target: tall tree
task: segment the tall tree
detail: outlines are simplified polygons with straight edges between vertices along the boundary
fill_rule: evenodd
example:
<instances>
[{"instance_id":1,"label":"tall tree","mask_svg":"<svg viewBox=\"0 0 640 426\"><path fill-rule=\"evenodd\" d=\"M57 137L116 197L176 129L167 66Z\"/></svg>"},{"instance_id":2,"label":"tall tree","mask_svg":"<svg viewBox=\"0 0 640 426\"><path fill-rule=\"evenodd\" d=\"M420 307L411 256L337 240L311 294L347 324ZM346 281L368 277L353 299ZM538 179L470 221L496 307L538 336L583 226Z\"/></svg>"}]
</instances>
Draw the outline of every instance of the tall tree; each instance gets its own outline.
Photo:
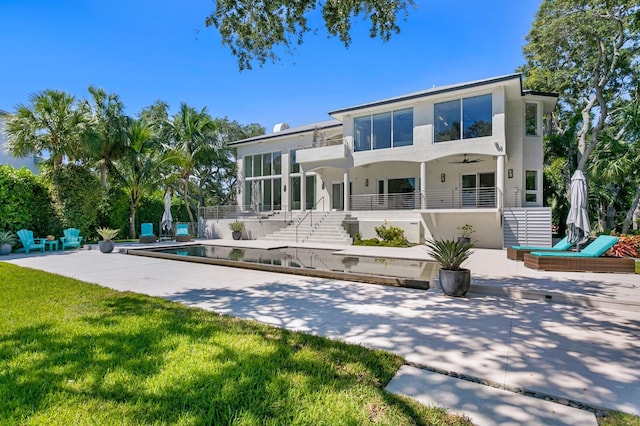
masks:
<instances>
[{"instance_id":1,"label":"tall tree","mask_svg":"<svg viewBox=\"0 0 640 426\"><path fill-rule=\"evenodd\" d=\"M190 221L195 222L189 195L190 180L195 170L219 148L216 144L214 133L215 125L205 108L198 111L182 102L180 109L167 124L169 141L166 147L168 161L177 167L180 186L179 190L183 198Z\"/></svg>"},{"instance_id":2,"label":"tall tree","mask_svg":"<svg viewBox=\"0 0 640 426\"><path fill-rule=\"evenodd\" d=\"M320 8L325 28L331 37L337 36L347 48L351 42L351 28L354 18L361 16L371 22L369 33L371 38L379 37L384 41L388 41L393 34L399 32L398 20L401 16L406 17L409 9L414 7L414 0L346 0L304 0L300 1L278 0L258 2L251 0L216 0L215 10L205 21L206 26L216 26L222 37L222 43L230 48L232 53L238 60L239 70L251 69L254 61L261 65L268 61L274 62L280 58L274 50L280 48L289 52L297 45L302 44L304 34L317 29L308 26L309 16Z\"/></svg>"},{"instance_id":3,"label":"tall tree","mask_svg":"<svg viewBox=\"0 0 640 426\"><path fill-rule=\"evenodd\" d=\"M85 101L85 107L88 113L89 125L85 134L85 141L89 146L90 156L97 161L100 172L100 179L103 187L107 187L107 174L109 170L113 170L113 162L123 155L126 144L126 131L127 119L123 113L124 107L117 94L108 94L103 89L89 86L88 90L91 96L91 101Z\"/></svg>"},{"instance_id":4,"label":"tall tree","mask_svg":"<svg viewBox=\"0 0 640 426\"><path fill-rule=\"evenodd\" d=\"M161 179L161 174L158 169L163 165L157 151L153 149L151 129L141 120L130 120L126 130L126 137L127 145L122 157L116 164L117 176L127 196L129 204L129 238L136 238L136 214L144 196L156 190Z\"/></svg>"},{"instance_id":5,"label":"tall tree","mask_svg":"<svg viewBox=\"0 0 640 426\"><path fill-rule=\"evenodd\" d=\"M6 133L8 137L8 148L14 156L21 157L32 155L42 156L46 151L49 155L49 159L44 161L56 169L62 166L64 157L71 161L82 157L83 146L80 142L80 136L86 127L86 118L76 104L75 97L59 90L44 90L30 96L29 105L19 104L16 111L9 119L6 125Z\"/></svg>"},{"instance_id":6,"label":"tall tree","mask_svg":"<svg viewBox=\"0 0 640 426\"><path fill-rule=\"evenodd\" d=\"M613 102L628 95L635 70L632 64L637 63L638 44L640 29L638 13L640 9L637 0L544 0L541 4L524 48L526 64L523 68L526 72L527 86L534 89L558 92L561 96L561 104L581 115L581 126L577 133L578 169L585 171L591 154L598 144L600 133L608 121L610 110Z\"/></svg>"}]
</instances>

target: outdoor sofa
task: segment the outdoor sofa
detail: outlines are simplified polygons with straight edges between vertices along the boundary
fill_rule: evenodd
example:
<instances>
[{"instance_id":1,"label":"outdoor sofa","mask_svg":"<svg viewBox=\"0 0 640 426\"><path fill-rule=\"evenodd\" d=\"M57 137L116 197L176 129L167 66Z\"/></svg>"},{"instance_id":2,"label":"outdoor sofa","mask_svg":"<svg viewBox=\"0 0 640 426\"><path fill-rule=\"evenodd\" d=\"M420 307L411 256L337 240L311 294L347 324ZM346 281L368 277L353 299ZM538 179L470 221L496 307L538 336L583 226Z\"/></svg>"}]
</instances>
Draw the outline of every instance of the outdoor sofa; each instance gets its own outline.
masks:
<instances>
[{"instance_id":1,"label":"outdoor sofa","mask_svg":"<svg viewBox=\"0 0 640 426\"><path fill-rule=\"evenodd\" d=\"M526 267L538 270L573 272L600 272L623 273L635 273L635 260L630 258L601 257L604 253L616 244L618 238L614 236L600 236L590 244L582 252L532 252L524 254L524 263Z\"/></svg>"}]
</instances>

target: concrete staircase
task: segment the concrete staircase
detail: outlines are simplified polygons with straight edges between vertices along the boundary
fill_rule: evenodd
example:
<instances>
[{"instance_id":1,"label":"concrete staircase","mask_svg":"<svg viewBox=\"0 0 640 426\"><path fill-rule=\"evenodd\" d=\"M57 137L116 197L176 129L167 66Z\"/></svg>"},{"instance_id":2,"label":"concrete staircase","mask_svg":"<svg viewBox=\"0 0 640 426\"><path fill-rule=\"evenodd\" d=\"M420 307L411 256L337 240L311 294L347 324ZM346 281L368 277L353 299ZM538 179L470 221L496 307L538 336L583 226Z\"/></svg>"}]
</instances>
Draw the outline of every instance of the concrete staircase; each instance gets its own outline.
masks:
<instances>
[{"instance_id":1,"label":"concrete staircase","mask_svg":"<svg viewBox=\"0 0 640 426\"><path fill-rule=\"evenodd\" d=\"M292 224L278 231L266 236L260 239L303 243L301 242L306 242L330 244L352 244L352 239L344 229L343 222L351 216L343 212L330 212L314 211L309 216L307 212L295 214L293 217ZM296 227L297 229L297 242L296 239Z\"/></svg>"}]
</instances>

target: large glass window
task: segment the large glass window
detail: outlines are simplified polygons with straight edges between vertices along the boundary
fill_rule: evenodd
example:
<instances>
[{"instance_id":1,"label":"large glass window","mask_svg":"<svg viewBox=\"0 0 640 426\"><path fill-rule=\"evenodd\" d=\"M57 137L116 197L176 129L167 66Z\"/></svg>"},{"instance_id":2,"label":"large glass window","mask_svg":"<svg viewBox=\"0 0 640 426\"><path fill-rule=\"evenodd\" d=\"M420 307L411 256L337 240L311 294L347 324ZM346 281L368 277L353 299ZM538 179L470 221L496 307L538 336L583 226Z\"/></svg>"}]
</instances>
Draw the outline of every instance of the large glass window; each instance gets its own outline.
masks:
<instances>
[{"instance_id":1,"label":"large glass window","mask_svg":"<svg viewBox=\"0 0 640 426\"><path fill-rule=\"evenodd\" d=\"M492 136L492 94L478 96L434 104L434 142L440 142L489 136Z\"/></svg>"},{"instance_id":2,"label":"large glass window","mask_svg":"<svg viewBox=\"0 0 640 426\"><path fill-rule=\"evenodd\" d=\"M391 148L391 113L373 114L373 149Z\"/></svg>"},{"instance_id":3,"label":"large glass window","mask_svg":"<svg viewBox=\"0 0 640 426\"><path fill-rule=\"evenodd\" d=\"M533 103L526 103L525 110L525 134L528 136L538 136L537 113L537 104Z\"/></svg>"},{"instance_id":4,"label":"large glass window","mask_svg":"<svg viewBox=\"0 0 640 426\"><path fill-rule=\"evenodd\" d=\"M434 112L435 118L434 122L435 130L435 142L447 141L460 139L460 101L458 100L434 104Z\"/></svg>"},{"instance_id":5,"label":"large glass window","mask_svg":"<svg viewBox=\"0 0 640 426\"><path fill-rule=\"evenodd\" d=\"M297 164L296 154L296 150L290 150L290 173L299 173L300 171L300 167L298 163Z\"/></svg>"},{"instance_id":6,"label":"large glass window","mask_svg":"<svg viewBox=\"0 0 640 426\"><path fill-rule=\"evenodd\" d=\"M262 176L262 155L258 154L253 156L253 176L256 177Z\"/></svg>"},{"instance_id":7,"label":"large glass window","mask_svg":"<svg viewBox=\"0 0 640 426\"><path fill-rule=\"evenodd\" d=\"M413 108L406 109L360 117L354 119L354 151L365 151L373 149L381 149L411 145L413 145Z\"/></svg>"},{"instance_id":8,"label":"large glass window","mask_svg":"<svg viewBox=\"0 0 640 426\"><path fill-rule=\"evenodd\" d=\"M251 156L246 156L244 157L245 165L244 169L245 175L245 177L252 177L253 175L253 165L252 167L253 161L253 157Z\"/></svg>"},{"instance_id":9,"label":"large glass window","mask_svg":"<svg viewBox=\"0 0 640 426\"><path fill-rule=\"evenodd\" d=\"M306 177L306 209L313 209L316 201L316 175L311 175Z\"/></svg>"},{"instance_id":10,"label":"large glass window","mask_svg":"<svg viewBox=\"0 0 640 426\"><path fill-rule=\"evenodd\" d=\"M276 175L280 175L281 173L281 166L282 156L281 152L274 152L273 155L273 174Z\"/></svg>"},{"instance_id":11,"label":"large glass window","mask_svg":"<svg viewBox=\"0 0 640 426\"><path fill-rule=\"evenodd\" d=\"M354 149L357 153L357 151L363 151L371 149L371 119L370 115L365 117L354 118Z\"/></svg>"},{"instance_id":12,"label":"large glass window","mask_svg":"<svg viewBox=\"0 0 640 426\"><path fill-rule=\"evenodd\" d=\"M487 136L491 136L492 132L492 97L491 94L463 99L463 112L464 134L464 138L474 138Z\"/></svg>"},{"instance_id":13,"label":"large glass window","mask_svg":"<svg viewBox=\"0 0 640 426\"><path fill-rule=\"evenodd\" d=\"M290 177L290 201L291 209L296 210L301 210L301 205L300 201L301 199L301 176Z\"/></svg>"},{"instance_id":14,"label":"large glass window","mask_svg":"<svg viewBox=\"0 0 640 426\"><path fill-rule=\"evenodd\" d=\"M393 146L396 147L413 145L413 110L411 109L398 110L393 112Z\"/></svg>"},{"instance_id":15,"label":"large glass window","mask_svg":"<svg viewBox=\"0 0 640 426\"><path fill-rule=\"evenodd\" d=\"M272 154L270 153L264 153L266 154L262 154L262 175L265 176L270 176L272 173Z\"/></svg>"}]
</instances>

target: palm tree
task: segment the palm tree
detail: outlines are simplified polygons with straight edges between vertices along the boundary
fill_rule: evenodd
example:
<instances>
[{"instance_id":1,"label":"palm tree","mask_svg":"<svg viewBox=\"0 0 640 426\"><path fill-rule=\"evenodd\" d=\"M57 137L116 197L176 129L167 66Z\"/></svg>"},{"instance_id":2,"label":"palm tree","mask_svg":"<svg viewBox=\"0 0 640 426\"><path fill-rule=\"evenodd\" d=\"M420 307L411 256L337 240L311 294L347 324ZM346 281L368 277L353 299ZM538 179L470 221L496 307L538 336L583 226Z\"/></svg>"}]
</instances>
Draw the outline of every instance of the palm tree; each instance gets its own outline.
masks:
<instances>
[{"instance_id":1,"label":"palm tree","mask_svg":"<svg viewBox=\"0 0 640 426\"><path fill-rule=\"evenodd\" d=\"M129 124L126 129L126 148L122 157L116 164L117 175L127 195L129 204L129 232L130 238L135 238L136 232L135 223L137 210L141 204L143 196L152 192L157 188L161 178L159 169L163 163L159 158L158 153L152 149L152 133L149 127L140 120L130 120Z\"/></svg>"},{"instance_id":2,"label":"palm tree","mask_svg":"<svg viewBox=\"0 0 640 426\"><path fill-rule=\"evenodd\" d=\"M189 198L189 190L190 180L197 168L217 150L214 133L215 127L214 123L204 107L199 112L185 103L182 103L179 111L168 124L168 130L169 144L165 147L169 160L178 170L178 177L180 181L180 191L191 222L195 222Z\"/></svg>"},{"instance_id":3,"label":"palm tree","mask_svg":"<svg viewBox=\"0 0 640 426\"><path fill-rule=\"evenodd\" d=\"M8 147L13 156L24 157L30 155L42 156L46 152L50 153L48 163L52 164L54 168L59 168L62 164L65 156L71 161L82 157L83 147L80 142L80 136L86 127L86 120L81 110L75 107L75 97L61 91L53 90L44 90L30 96L29 105L22 104L18 106L15 114L10 117L6 126L6 133L8 137Z\"/></svg>"},{"instance_id":4,"label":"palm tree","mask_svg":"<svg viewBox=\"0 0 640 426\"><path fill-rule=\"evenodd\" d=\"M88 90L92 97L92 105L85 101L84 106L88 112L90 123L84 136L90 150L90 157L97 161L100 171L101 182L103 187L107 187L107 172L113 169L113 162L123 155L126 147L126 131L127 119L123 112L124 107L117 94L108 94L102 89L89 86Z\"/></svg>"}]
</instances>

